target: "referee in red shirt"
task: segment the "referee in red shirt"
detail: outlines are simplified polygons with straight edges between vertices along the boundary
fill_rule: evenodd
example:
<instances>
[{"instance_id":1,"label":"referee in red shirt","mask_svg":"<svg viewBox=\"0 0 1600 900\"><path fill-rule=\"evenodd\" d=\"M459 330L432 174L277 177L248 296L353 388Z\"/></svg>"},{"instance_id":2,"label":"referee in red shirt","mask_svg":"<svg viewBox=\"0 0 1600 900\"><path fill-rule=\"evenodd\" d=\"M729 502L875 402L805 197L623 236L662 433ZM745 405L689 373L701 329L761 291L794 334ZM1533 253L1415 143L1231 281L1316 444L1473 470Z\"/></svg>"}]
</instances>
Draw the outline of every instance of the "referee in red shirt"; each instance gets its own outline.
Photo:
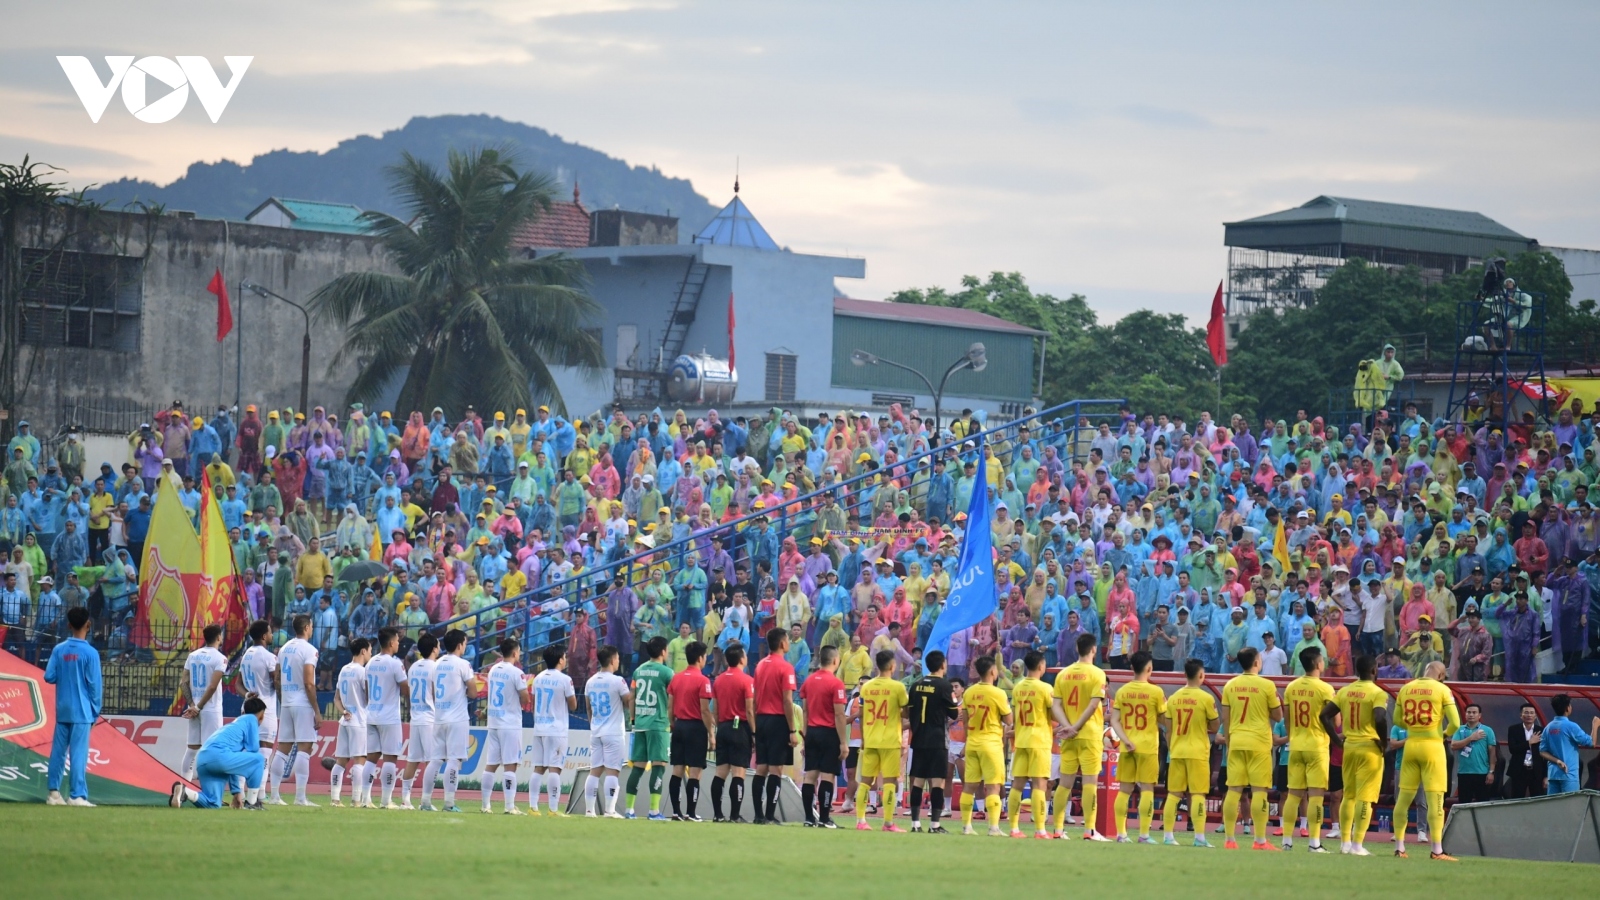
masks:
<instances>
[{"instance_id":1,"label":"referee in red shirt","mask_svg":"<svg viewBox=\"0 0 1600 900\"><path fill-rule=\"evenodd\" d=\"M801 689L806 725L804 752L805 770L801 792L807 827L837 828L830 816L836 778L848 751L849 728L846 713L848 694L843 684L834 674L839 663L837 646L824 646L817 655L819 669L807 677ZM813 815L813 800L818 811Z\"/></svg>"},{"instance_id":2,"label":"referee in red shirt","mask_svg":"<svg viewBox=\"0 0 1600 900\"><path fill-rule=\"evenodd\" d=\"M755 682L744 670L745 650L735 642L724 649L724 657L728 668L713 683L713 692L718 720L715 748L716 773L712 783L712 805L716 822L739 821L746 784L746 774L753 754L753 729L755 718ZM725 785L730 798L730 815L725 819L722 814L722 802ZM731 785L726 783L731 771L733 778Z\"/></svg>"},{"instance_id":3,"label":"referee in red shirt","mask_svg":"<svg viewBox=\"0 0 1600 900\"><path fill-rule=\"evenodd\" d=\"M790 645L787 629L776 627L768 631L766 636L769 652L757 665L754 679L756 715L755 740L756 773L753 786L756 825L776 824L777 802L784 767L793 764L793 748L798 745L800 732L795 726L793 697L796 687L795 670L785 657Z\"/></svg>"},{"instance_id":4,"label":"referee in red shirt","mask_svg":"<svg viewBox=\"0 0 1600 900\"><path fill-rule=\"evenodd\" d=\"M715 748L712 685L702 671L707 646L701 641L693 641L684 649L687 668L673 676L667 687L673 719L669 753L671 769L669 793L675 821L703 821L696 815L701 774L706 764L709 746ZM679 800L680 786L684 789L686 816L682 812Z\"/></svg>"}]
</instances>

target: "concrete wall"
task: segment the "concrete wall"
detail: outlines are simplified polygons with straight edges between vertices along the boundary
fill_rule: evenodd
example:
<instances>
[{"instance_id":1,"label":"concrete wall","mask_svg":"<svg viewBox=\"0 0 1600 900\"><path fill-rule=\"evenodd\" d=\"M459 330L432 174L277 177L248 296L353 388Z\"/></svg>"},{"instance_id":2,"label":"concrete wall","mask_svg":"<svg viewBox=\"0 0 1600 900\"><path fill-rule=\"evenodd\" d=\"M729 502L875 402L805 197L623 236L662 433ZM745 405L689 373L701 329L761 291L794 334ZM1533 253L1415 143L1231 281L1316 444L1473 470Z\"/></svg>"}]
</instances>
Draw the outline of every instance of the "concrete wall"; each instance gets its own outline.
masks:
<instances>
[{"instance_id":1,"label":"concrete wall","mask_svg":"<svg viewBox=\"0 0 1600 900\"><path fill-rule=\"evenodd\" d=\"M277 407L299 404L301 341L305 329L302 314L286 303L239 292L240 279L248 279L303 304L316 289L339 275L356 271L395 271L371 237L278 228L217 220L105 212L88 219L22 230L22 246L49 247L65 238L63 249L140 257L145 259L139 353L118 353L105 350L24 345L22 370L31 371L18 413L34 422L37 433L54 432L66 404L109 405L132 403L154 408L180 398L191 409L213 410L218 402L234 403L240 338L243 342L243 381L240 403ZM342 413L345 392L355 368L348 364L330 374L327 366L342 342L342 333L313 323L309 400ZM233 306L235 332L220 344L216 341L217 300L205 290L217 267L223 267Z\"/></svg>"},{"instance_id":2,"label":"concrete wall","mask_svg":"<svg viewBox=\"0 0 1600 900\"><path fill-rule=\"evenodd\" d=\"M1570 248L1550 247L1541 247L1562 261L1573 287L1571 301L1575 304L1585 299L1592 299L1600 303L1600 251Z\"/></svg>"}]
</instances>

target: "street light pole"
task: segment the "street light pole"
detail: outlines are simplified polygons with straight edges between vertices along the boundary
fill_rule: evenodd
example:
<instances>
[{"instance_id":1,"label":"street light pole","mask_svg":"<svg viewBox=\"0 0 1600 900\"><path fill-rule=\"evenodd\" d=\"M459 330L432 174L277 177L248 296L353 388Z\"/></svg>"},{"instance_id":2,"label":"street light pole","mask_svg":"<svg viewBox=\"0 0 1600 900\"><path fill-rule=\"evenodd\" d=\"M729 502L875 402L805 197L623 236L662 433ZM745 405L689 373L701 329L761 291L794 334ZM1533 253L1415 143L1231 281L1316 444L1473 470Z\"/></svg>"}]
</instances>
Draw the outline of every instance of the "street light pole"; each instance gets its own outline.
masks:
<instances>
[{"instance_id":1,"label":"street light pole","mask_svg":"<svg viewBox=\"0 0 1600 900\"><path fill-rule=\"evenodd\" d=\"M276 298L298 309L303 314L305 326L302 343L301 377L300 390L300 412L307 412L309 372L311 348L309 313L304 306L253 282L244 282L243 287L263 298Z\"/></svg>"},{"instance_id":2,"label":"street light pole","mask_svg":"<svg viewBox=\"0 0 1600 900\"><path fill-rule=\"evenodd\" d=\"M981 372L987 367L986 348L980 341L970 345L965 355L951 364L944 373L936 388L927 376L915 368L857 349L852 352L851 361L855 366L878 365L887 365L913 374L926 385L933 400L933 434L936 442L939 434L942 397L947 381L955 372L965 369Z\"/></svg>"}]
</instances>

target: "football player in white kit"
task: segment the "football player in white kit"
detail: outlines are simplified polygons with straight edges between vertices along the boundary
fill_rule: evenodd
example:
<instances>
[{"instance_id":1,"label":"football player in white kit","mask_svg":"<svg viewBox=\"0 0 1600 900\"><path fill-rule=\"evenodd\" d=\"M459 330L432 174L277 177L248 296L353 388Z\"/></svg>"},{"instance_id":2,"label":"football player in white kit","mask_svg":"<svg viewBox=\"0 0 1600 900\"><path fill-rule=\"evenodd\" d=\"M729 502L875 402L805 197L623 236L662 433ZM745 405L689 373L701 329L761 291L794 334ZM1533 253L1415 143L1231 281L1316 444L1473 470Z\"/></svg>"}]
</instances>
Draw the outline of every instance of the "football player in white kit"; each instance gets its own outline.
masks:
<instances>
[{"instance_id":1,"label":"football player in white kit","mask_svg":"<svg viewBox=\"0 0 1600 900\"><path fill-rule=\"evenodd\" d=\"M473 668L464 658L467 636L461 629L451 629L442 640L443 654L435 664L434 684L435 734L434 759L442 764L444 776L444 812L461 813L455 802L460 769L468 754L469 732L468 700L476 695Z\"/></svg>"},{"instance_id":2,"label":"football player in white kit","mask_svg":"<svg viewBox=\"0 0 1600 900\"><path fill-rule=\"evenodd\" d=\"M219 651L223 630L220 624L206 625L203 631L204 646L190 653L185 662L186 676L182 682L184 705L182 716L188 720L187 748L183 758L181 775L192 781L196 780L195 764L200 748L213 733L223 726L222 701L219 689L227 667L227 658Z\"/></svg>"},{"instance_id":3,"label":"football player in white kit","mask_svg":"<svg viewBox=\"0 0 1600 900\"><path fill-rule=\"evenodd\" d=\"M279 649L277 657L280 682L279 697L279 730L276 754L285 760L281 767L274 766L271 778L272 803L283 805L278 793L281 781L293 771L296 781L296 806L317 806L305 796L310 774L310 754L313 748L321 718L315 691L318 654L315 648L307 639L311 630L311 618L303 614L292 617L291 630L294 636Z\"/></svg>"},{"instance_id":4,"label":"football player in white kit","mask_svg":"<svg viewBox=\"0 0 1600 900\"><path fill-rule=\"evenodd\" d=\"M492 812L492 795L496 781L500 782L504 798L504 813L515 815L524 814L515 804L523 752L522 713L530 698L526 676L520 666L521 646L517 640L508 638L501 641L498 648L502 658L492 666L487 677L487 729L482 782L482 812ZM498 766L498 779L492 773ZM536 804L532 814L538 815Z\"/></svg>"},{"instance_id":5,"label":"football player in white kit","mask_svg":"<svg viewBox=\"0 0 1600 900\"><path fill-rule=\"evenodd\" d=\"M419 767L423 770L424 787L420 809L427 812L435 811L431 799L439 767L434 755L434 681L435 665L438 654L438 640L434 635L423 632L416 641L417 660L413 661L407 672L409 691L411 729L407 746L407 762L402 776L403 788L402 809L410 809L413 783Z\"/></svg>"},{"instance_id":6,"label":"football player in white kit","mask_svg":"<svg viewBox=\"0 0 1600 900\"><path fill-rule=\"evenodd\" d=\"M259 728L261 753L266 773L271 771L274 758L273 745L276 741L278 726L277 703L277 659L267 645L271 635L271 624L265 620L258 620L250 626L248 633L250 644L240 662L240 675L247 699L251 696L259 697L267 704Z\"/></svg>"},{"instance_id":7,"label":"football player in white kit","mask_svg":"<svg viewBox=\"0 0 1600 900\"><path fill-rule=\"evenodd\" d=\"M536 774L533 779L542 779L549 794L548 808L552 817L565 815L560 809L561 779L566 756L569 734L569 713L576 709L576 698L572 680L565 672L567 662L564 650L556 646L549 646L543 652L544 670L534 678L532 687L534 714L533 763ZM530 782L530 810L537 812L540 789L538 780Z\"/></svg>"},{"instance_id":8,"label":"football player in white kit","mask_svg":"<svg viewBox=\"0 0 1600 900\"><path fill-rule=\"evenodd\" d=\"M368 683L367 732L368 763L365 768L362 790L368 808L379 808L371 799L371 787L381 763L382 809L401 809L393 800L397 761L402 748L401 699L408 690L408 679L404 664L395 654L399 645L399 629L385 626L378 631L378 653L366 665Z\"/></svg>"},{"instance_id":9,"label":"football player in white kit","mask_svg":"<svg viewBox=\"0 0 1600 900\"><path fill-rule=\"evenodd\" d=\"M362 796L362 771L365 767L366 757L368 686L366 664L371 658L371 644L362 637L350 642L351 661L341 669L337 679L334 699L335 713L338 717L338 728L335 746L335 761L331 777L331 806L342 806L341 793L345 773L350 772L352 784L352 807L362 807L368 800Z\"/></svg>"},{"instance_id":10,"label":"football player in white kit","mask_svg":"<svg viewBox=\"0 0 1600 900\"><path fill-rule=\"evenodd\" d=\"M620 771L626 758L626 727L631 715L632 693L627 680L616 674L620 657L616 647L607 644L596 651L599 671L588 680L585 690L590 716L591 742L591 767L585 788L585 816L595 818L597 793L604 782L604 816L610 818L624 818L616 809Z\"/></svg>"}]
</instances>

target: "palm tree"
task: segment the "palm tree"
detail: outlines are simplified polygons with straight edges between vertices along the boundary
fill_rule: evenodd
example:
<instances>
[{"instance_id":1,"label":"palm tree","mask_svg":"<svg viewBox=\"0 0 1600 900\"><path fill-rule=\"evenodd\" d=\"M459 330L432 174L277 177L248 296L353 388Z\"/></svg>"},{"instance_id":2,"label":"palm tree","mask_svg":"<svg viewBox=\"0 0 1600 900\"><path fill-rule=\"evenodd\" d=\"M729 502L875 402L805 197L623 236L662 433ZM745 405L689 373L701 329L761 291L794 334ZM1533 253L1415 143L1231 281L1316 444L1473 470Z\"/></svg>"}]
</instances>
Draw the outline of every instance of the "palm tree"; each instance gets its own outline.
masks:
<instances>
[{"instance_id":1,"label":"palm tree","mask_svg":"<svg viewBox=\"0 0 1600 900\"><path fill-rule=\"evenodd\" d=\"M443 407L457 416L469 403L483 411L533 407L535 399L563 409L564 403L550 371L552 365L575 366L587 372L597 371L603 360L600 343L581 326L601 309L583 289L585 271L576 260L561 254L532 259L513 258L510 243L521 226L550 209L555 183L543 175L517 172L509 152L485 148L468 155L450 151L445 173L407 154L389 172L395 193L404 199L408 221L375 211L363 214L370 231L381 240L403 275L369 272L344 274L319 289L309 301L316 319L345 329L345 342L329 366L331 372L347 360L361 360L361 369L348 392L348 401L372 402L404 372L396 408L403 411Z\"/></svg>"}]
</instances>

